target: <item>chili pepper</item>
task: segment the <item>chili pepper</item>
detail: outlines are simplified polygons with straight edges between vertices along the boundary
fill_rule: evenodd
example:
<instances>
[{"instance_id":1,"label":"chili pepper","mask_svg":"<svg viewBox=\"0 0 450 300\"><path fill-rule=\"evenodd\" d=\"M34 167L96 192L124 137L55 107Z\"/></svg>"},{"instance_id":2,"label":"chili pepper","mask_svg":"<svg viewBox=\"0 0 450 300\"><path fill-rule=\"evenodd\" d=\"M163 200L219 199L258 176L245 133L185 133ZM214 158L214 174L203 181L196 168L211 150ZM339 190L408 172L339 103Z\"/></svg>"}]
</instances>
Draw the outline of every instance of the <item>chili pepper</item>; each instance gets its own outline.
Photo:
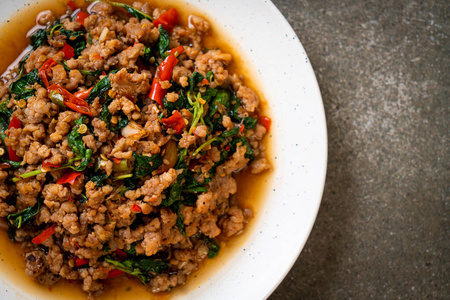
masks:
<instances>
[{"instance_id":1,"label":"chili pepper","mask_svg":"<svg viewBox=\"0 0 450 300\"><path fill-rule=\"evenodd\" d=\"M113 278L119 276L124 273L123 271L116 269L114 269L109 271L107 276L106 278L108 279Z\"/></svg>"},{"instance_id":2,"label":"chili pepper","mask_svg":"<svg viewBox=\"0 0 450 300\"><path fill-rule=\"evenodd\" d=\"M22 126L22 124L20 120L15 116L13 117L12 118L8 127L8 129L15 128L21 128Z\"/></svg>"},{"instance_id":3,"label":"chili pepper","mask_svg":"<svg viewBox=\"0 0 450 300\"><path fill-rule=\"evenodd\" d=\"M160 81L170 80L172 76L173 69L178 62L178 60L175 55L171 54L157 67L155 76L153 80L151 90L149 96L151 99L155 101L163 107L163 99L168 90L161 88Z\"/></svg>"},{"instance_id":4,"label":"chili pepper","mask_svg":"<svg viewBox=\"0 0 450 300\"><path fill-rule=\"evenodd\" d=\"M49 85L48 80L48 74L47 74L53 66L57 64L53 59L49 59L39 68L38 73L38 75L41 80L44 84L44 85L47 89Z\"/></svg>"},{"instance_id":5,"label":"chili pepper","mask_svg":"<svg viewBox=\"0 0 450 300\"><path fill-rule=\"evenodd\" d=\"M62 49L60 50L64 53L64 57L66 60L74 57L74 48L69 45L66 43L64 43L64 45Z\"/></svg>"},{"instance_id":6,"label":"chili pepper","mask_svg":"<svg viewBox=\"0 0 450 300\"><path fill-rule=\"evenodd\" d=\"M73 2L75 1L69 1L67 4L73 11L77 9L77 7L75 3Z\"/></svg>"},{"instance_id":7,"label":"chili pepper","mask_svg":"<svg viewBox=\"0 0 450 300\"><path fill-rule=\"evenodd\" d=\"M49 94L52 91L56 91L63 96L63 103L68 107L77 112L91 116L92 116L92 112L90 111L88 103L86 101L75 96L65 89L57 85L54 84L48 87Z\"/></svg>"},{"instance_id":8,"label":"chili pepper","mask_svg":"<svg viewBox=\"0 0 450 300\"><path fill-rule=\"evenodd\" d=\"M245 125L243 124L241 124L239 128L239 133L242 133L245 129Z\"/></svg>"},{"instance_id":9,"label":"chili pepper","mask_svg":"<svg viewBox=\"0 0 450 300\"><path fill-rule=\"evenodd\" d=\"M121 163L122 160L114 157L110 158L112 159L114 163L118 164Z\"/></svg>"},{"instance_id":10,"label":"chili pepper","mask_svg":"<svg viewBox=\"0 0 450 300\"><path fill-rule=\"evenodd\" d=\"M153 21L154 26L157 27L161 24L165 31L170 31L178 24L179 18L178 12L174 8L170 8L170 9L159 16L159 18Z\"/></svg>"},{"instance_id":11,"label":"chili pepper","mask_svg":"<svg viewBox=\"0 0 450 300\"><path fill-rule=\"evenodd\" d=\"M59 164L54 164L50 163L46 160L44 160L42 164L42 167L45 168L58 168L62 166Z\"/></svg>"},{"instance_id":12,"label":"chili pepper","mask_svg":"<svg viewBox=\"0 0 450 300\"><path fill-rule=\"evenodd\" d=\"M45 230L40 234L34 238L32 240L33 243L37 244L41 244L44 242L57 231L55 231L56 224L54 224Z\"/></svg>"},{"instance_id":13,"label":"chili pepper","mask_svg":"<svg viewBox=\"0 0 450 300\"><path fill-rule=\"evenodd\" d=\"M184 53L185 50L183 46L179 46L177 47L176 47L172 49L167 51L166 54L167 55L172 55L172 54L177 56L176 54L178 51L178 55Z\"/></svg>"},{"instance_id":14,"label":"chili pepper","mask_svg":"<svg viewBox=\"0 0 450 300\"><path fill-rule=\"evenodd\" d=\"M136 204L133 204L131 210L135 212L141 212L142 210L140 206Z\"/></svg>"},{"instance_id":15,"label":"chili pepper","mask_svg":"<svg viewBox=\"0 0 450 300\"><path fill-rule=\"evenodd\" d=\"M171 128L176 131L175 134L180 134L183 130L186 124L185 123L183 118L178 111L179 110L175 110L173 114L168 118L163 118L160 120L166 127Z\"/></svg>"},{"instance_id":16,"label":"chili pepper","mask_svg":"<svg viewBox=\"0 0 450 300\"><path fill-rule=\"evenodd\" d=\"M75 21L82 25L83 27L84 25L84 21L88 16L89 18L89 14L85 12L81 11L76 15L76 17Z\"/></svg>"},{"instance_id":17,"label":"chili pepper","mask_svg":"<svg viewBox=\"0 0 450 300\"><path fill-rule=\"evenodd\" d=\"M228 145L227 144L224 148L225 152L226 151L230 150L230 146Z\"/></svg>"},{"instance_id":18,"label":"chili pepper","mask_svg":"<svg viewBox=\"0 0 450 300\"><path fill-rule=\"evenodd\" d=\"M127 258L127 254L123 251L119 249L118 248L115 252L115 253L120 261L125 259Z\"/></svg>"},{"instance_id":19,"label":"chili pepper","mask_svg":"<svg viewBox=\"0 0 450 300\"><path fill-rule=\"evenodd\" d=\"M193 171L194 168L198 165L199 165L199 160L193 159L192 159L189 164L188 169L192 171Z\"/></svg>"},{"instance_id":20,"label":"chili pepper","mask_svg":"<svg viewBox=\"0 0 450 300\"><path fill-rule=\"evenodd\" d=\"M15 151L11 146L8 147L8 153L10 161L19 162L23 160L18 156L17 155ZM15 128L20 128L22 127L22 123L21 122L18 118L14 116L12 118L8 127L8 129Z\"/></svg>"},{"instance_id":21,"label":"chili pepper","mask_svg":"<svg viewBox=\"0 0 450 300\"><path fill-rule=\"evenodd\" d=\"M260 118L259 116L258 122L266 128L267 132L269 132L271 124L271 119L269 117L265 116L261 116Z\"/></svg>"},{"instance_id":22,"label":"chili pepper","mask_svg":"<svg viewBox=\"0 0 450 300\"><path fill-rule=\"evenodd\" d=\"M86 90L76 92L73 94L74 96L79 98L83 100L87 100L86 99L91 91L94 87L92 87Z\"/></svg>"},{"instance_id":23,"label":"chili pepper","mask_svg":"<svg viewBox=\"0 0 450 300\"><path fill-rule=\"evenodd\" d=\"M65 173L57 182L57 184L71 183L69 184L72 185L76 182L74 181L83 173L77 172L71 171L72 172Z\"/></svg>"},{"instance_id":24,"label":"chili pepper","mask_svg":"<svg viewBox=\"0 0 450 300\"><path fill-rule=\"evenodd\" d=\"M85 265L89 263L89 260L85 259L83 259L77 258L75 263L76 267L79 267Z\"/></svg>"},{"instance_id":25,"label":"chili pepper","mask_svg":"<svg viewBox=\"0 0 450 300\"><path fill-rule=\"evenodd\" d=\"M205 78L200 82L204 85L209 85L210 82Z\"/></svg>"}]
</instances>

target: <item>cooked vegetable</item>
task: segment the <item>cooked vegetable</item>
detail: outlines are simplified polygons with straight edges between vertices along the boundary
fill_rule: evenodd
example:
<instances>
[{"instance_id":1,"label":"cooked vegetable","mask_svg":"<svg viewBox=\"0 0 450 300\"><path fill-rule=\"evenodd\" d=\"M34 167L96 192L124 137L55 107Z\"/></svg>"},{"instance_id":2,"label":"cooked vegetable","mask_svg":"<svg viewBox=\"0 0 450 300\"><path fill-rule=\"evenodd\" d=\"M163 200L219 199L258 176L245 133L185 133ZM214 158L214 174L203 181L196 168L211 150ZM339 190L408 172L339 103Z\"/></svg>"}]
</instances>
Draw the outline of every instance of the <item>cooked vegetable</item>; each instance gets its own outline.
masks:
<instances>
[{"instance_id":1,"label":"cooked vegetable","mask_svg":"<svg viewBox=\"0 0 450 300\"><path fill-rule=\"evenodd\" d=\"M151 89L149 97L156 102L162 106L163 106L163 99L168 90L161 88L160 80L161 81L171 80L173 69L178 62L178 60L173 53L171 54L159 65L156 71L155 77L153 80Z\"/></svg>"},{"instance_id":2,"label":"cooked vegetable","mask_svg":"<svg viewBox=\"0 0 450 300\"><path fill-rule=\"evenodd\" d=\"M180 134L183 130L186 124L183 118L177 110L175 110L170 118L162 118L160 121L168 128L175 130L175 134Z\"/></svg>"},{"instance_id":3,"label":"cooked vegetable","mask_svg":"<svg viewBox=\"0 0 450 300\"><path fill-rule=\"evenodd\" d=\"M144 13L128 5L122 3L109 1L105 0L100 0L101 2L105 2L110 4L114 6L123 8L128 12L134 17L138 19L140 22L142 19L146 19L150 21L154 21L153 20L151 17Z\"/></svg>"},{"instance_id":4,"label":"cooked vegetable","mask_svg":"<svg viewBox=\"0 0 450 300\"><path fill-rule=\"evenodd\" d=\"M37 244L41 244L44 242L57 231L55 231L56 224L52 224L50 227L45 230L40 234L34 238L32 240L33 243Z\"/></svg>"},{"instance_id":5,"label":"cooked vegetable","mask_svg":"<svg viewBox=\"0 0 450 300\"><path fill-rule=\"evenodd\" d=\"M11 224L19 229L20 227L21 229L22 224L29 222L39 211L42 200L40 197L35 205L35 206L27 208L18 213L8 214L7 219Z\"/></svg>"},{"instance_id":6,"label":"cooked vegetable","mask_svg":"<svg viewBox=\"0 0 450 300\"><path fill-rule=\"evenodd\" d=\"M117 269L134 276L139 279L142 284L148 284L153 275L151 274L159 274L168 267L167 262L160 260L156 260L145 258L138 258L124 260L120 262L111 258L112 257L108 257L104 260L110 264Z\"/></svg>"},{"instance_id":7,"label":"cooked vegetable","mask_svg":"<svg viewBox=\"0 0 450 300\"><path fill-rule=\"evenodd\" d=\"M159 167L162 163L162 159L160 155L155 155L150 157L148 156L140 155L136 153L133 153L134 162L133 175L134 178L140 178L142 177L150 174Z\"/></svg>"},{"instance_id":8,"label":"cooked vegetable","mask_svg":"<svg viewBox=\"0 0 450 300\"><path fill-rule=\"evenodd\" d=\"M153 21L153 23L156 28L160 24L166 31L170 31L174 28L173 27L177 25L179 21L179 17L178 13L174 8L170 8L170 9L159 16L159 18Z\"/></svg>"},{"instance_id":9,"label":"cooked vegetable","mask_svg":"<svg viewBox=\"0 0 450 300\"><path fill-rule=\"evenodd\" d=\"M73 185L78 177L82 175L82 173L78 172L70 171L66 173L57 181L57 184L61 184L68 183L71 185Z\"/></svg>"},{"instance_id":10,"label":"cooked vegetable","mask_svg":"<svg viewBox=\"0 0 450 300\"><path fill-rule=\"evenodd\" d=\"M16 100L23 99L27 99L32 96L34 95L35 91L36 90L30 87L35 83L37 83L41 84L41 82L38 75L38 71L39 70L35 69L34 70L27 74L22 76L21 78L14 82L10 84L10 91L11 93L16 95Z\"/></svg>"}]
</instances>

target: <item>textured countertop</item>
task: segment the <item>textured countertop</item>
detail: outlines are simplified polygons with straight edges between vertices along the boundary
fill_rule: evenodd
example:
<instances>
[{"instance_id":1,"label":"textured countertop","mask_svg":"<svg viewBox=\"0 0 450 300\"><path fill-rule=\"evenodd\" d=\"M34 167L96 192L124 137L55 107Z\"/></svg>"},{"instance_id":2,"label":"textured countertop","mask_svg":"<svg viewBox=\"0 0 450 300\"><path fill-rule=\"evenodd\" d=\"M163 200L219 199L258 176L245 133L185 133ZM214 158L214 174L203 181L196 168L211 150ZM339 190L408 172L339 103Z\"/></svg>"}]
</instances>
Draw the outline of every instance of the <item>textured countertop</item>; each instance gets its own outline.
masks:
<instances>
[{"instance_id":1,"label":"textured countertop","mask_svg":"<svg viewBox=\"0 0 450 300\"><path fill-rule=\"evenodd\" d=\"M449 138L450 106L450 1L375 1L273 0L298 35L309 56L321 89L327 118L329 149L328 171L322 204L314 227L304 249L292 269L270 299L448 299L450 292L450 224L449 220L450 162Z\"/></svg>"}]
</instances>

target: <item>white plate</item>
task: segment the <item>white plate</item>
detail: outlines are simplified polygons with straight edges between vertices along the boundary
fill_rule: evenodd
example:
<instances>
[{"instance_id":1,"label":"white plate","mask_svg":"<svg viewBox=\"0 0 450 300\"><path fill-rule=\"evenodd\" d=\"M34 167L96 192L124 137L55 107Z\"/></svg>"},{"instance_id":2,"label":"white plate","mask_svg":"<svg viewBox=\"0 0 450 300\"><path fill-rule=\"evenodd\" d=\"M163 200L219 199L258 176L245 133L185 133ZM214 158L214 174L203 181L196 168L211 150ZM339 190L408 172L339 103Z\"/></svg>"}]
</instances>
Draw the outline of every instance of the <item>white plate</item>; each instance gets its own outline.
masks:
<instances>
[{"instance_id":1,"label":"white plate","mask_svg":"<svg viewBox=\"0 0 450 300\"><path fill-rule=\"evenodd\" d=\"M232 44L237 44L248 67L249 72L246 76L252 76L261 93L267 100L272 121L271 136L273 147L271 155L275 167L273 179L269 184L266 198L253 222L252 231L243 243L236 249L212 272L207 272L208 278L191 282L191 288L175 294L174 298L201 299L266 299L283 279L300 254L314 223L321 200L325 179L327 160L327 140L325 116L319 88L309 60L298 38L284 17L270 1L258 0L197 0L188 2L214 20L213 24L224 29ZM19 298L36 300L36 296L17 289L1 272L0 296L5 299ZM16 10L24 7L25 0L2 0L2 8L0 17L3 21Z\"/></svg>"}]
</instances>

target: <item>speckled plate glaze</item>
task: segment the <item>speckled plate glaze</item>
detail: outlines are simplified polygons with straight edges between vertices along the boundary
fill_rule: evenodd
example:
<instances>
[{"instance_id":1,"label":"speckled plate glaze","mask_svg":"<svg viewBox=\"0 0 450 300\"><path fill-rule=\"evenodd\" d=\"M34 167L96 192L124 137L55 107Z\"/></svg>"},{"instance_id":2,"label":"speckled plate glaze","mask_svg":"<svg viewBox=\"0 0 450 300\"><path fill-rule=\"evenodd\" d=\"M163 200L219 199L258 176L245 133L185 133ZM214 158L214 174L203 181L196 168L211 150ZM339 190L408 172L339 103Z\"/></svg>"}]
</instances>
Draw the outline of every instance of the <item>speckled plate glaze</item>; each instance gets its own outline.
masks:
<instances>
[{"instance_id":1,"label":"speckled plate glaze","mask_svg":"<svg viewBox=\"0 0 450 300\"><path fill-rule=\"evenodd\" d=\"M215 26L221 26L231 45L237 45L238 49L247 65L248 75L253 76L255 84L267 100L270 113L273 121L270 136L272 145L271 158L275 168L273 178L267 185L267 194L264 201L252 222L251 231L239 246L211 272L205 271L208 277L201 279L194 278L189 284L190 289L180 289L171 299L266 299L283 279L300 254L314 223L320 204L324 185L327 161L327 138L325 117L320 91L312 68L304 49L295 33L282 15L270 1L258 0L194 0L181 2L187 5L193 5L213 20ZM1 269L0 274L0 299L47 299L19 289L12 284ZM18 0L2 0L0 19L4 21L14 12L36 1Z\"/></svg>"}]
</instances>

